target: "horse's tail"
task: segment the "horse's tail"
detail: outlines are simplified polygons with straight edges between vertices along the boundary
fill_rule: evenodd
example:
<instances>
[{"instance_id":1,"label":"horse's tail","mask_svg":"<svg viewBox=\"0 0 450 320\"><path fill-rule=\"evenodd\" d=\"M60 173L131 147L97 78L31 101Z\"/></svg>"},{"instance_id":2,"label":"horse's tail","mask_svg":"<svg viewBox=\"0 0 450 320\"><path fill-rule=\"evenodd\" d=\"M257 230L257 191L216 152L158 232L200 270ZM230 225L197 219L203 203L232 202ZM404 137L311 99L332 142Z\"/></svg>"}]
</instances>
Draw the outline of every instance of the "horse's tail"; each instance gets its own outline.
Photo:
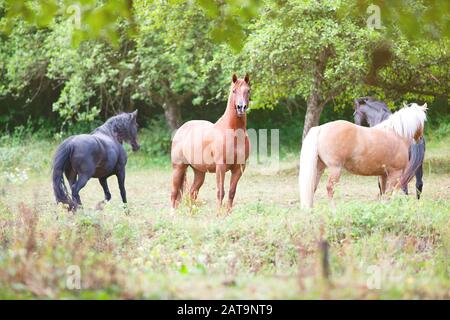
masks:
<instances>
[{"instance_id":1,"label":"horse's tail","mask_svg":"<svg viewBox=\"0 0 450 320\"><path fill-rule=\"evenodd\" d=\"M317 174L318 150L318 136L320 131L320 127L312 127L306 136L303 142L300 157L300 167L299 182L300 196L301 208L312 208Z\"/></svg>"},{"instance_id":2,"label":"horse's tail","mask_svg":"<svg viewBox=\"0 0 450 320\"><path fill-rule=\"evenodd\" d=\"M59 146L56 152L53 163L52 174L53 189L57 204L58 203L63 203L69 205L70 209L73 205L73 203L69 196L64 181L63 172L64 174L64 169L69 159L72 152L72 147L69 140L66 140Z\"/></svg>"},{"instance_id":3,"label":"horse's tail","mask_svg":"<svg viewBox=\"0 0 450 320\"><path fill-rule=\"evenodd\" d=\"M410 147L410 156L408 166L402 176L400 183L402 188L405 188L410 181L411 181L420 165L423 163L425 151L425 144L423 136L418 143L413 143Z\"/></svg>"}]
</instances>

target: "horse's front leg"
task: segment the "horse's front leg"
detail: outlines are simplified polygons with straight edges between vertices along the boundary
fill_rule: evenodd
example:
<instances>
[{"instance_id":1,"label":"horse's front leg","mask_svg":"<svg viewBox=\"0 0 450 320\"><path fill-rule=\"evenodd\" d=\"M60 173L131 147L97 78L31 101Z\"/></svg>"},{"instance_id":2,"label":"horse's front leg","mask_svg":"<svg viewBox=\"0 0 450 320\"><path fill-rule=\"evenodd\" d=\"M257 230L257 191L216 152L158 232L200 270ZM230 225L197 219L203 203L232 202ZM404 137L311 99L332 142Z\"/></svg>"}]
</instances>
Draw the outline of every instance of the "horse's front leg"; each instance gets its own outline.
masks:
<instances>
[{"instance_id":1,"label":"horse's front leg","mask_svg":"<svg viewBox=\"0 0 450 320\"><path fill-rule=\"evenodd\" d=\"M217 195L217 215L219 215L221 211L222 207L222 204L225 193L224 188L224 182L226 169L226 165L224 164L219 164L217 165L216 166L216 175Z\"/></svg>"},{"instance_id":2,"label":"horse's front leg","mask_svg":"<svg viewBox=\"0 0 450 320\"><path fill-rule=\"evenodd\" d=\"M243 165L238 165L232 169L232 173L230 181L229 195L228 196L227 213L230 213L232 209L234 199L237 187L237 185L240 179L245 168L245 166Z\"/></svg>"}]
</instances>

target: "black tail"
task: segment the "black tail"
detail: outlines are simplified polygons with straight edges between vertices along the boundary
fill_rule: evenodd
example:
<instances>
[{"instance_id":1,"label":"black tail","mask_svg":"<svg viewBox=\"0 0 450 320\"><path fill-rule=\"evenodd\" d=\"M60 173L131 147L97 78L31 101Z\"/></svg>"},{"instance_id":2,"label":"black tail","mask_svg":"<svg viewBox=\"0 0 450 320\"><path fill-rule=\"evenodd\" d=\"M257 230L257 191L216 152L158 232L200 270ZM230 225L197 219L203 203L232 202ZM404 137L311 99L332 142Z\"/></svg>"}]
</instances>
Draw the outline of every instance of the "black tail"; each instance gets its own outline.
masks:
<instances>
[{"instance_id":1,"label":"black tail","mask_svg":"<svg viewBox=\"0 0 450 320\"><path fill-rule=\"evenodd\" d=\"M54 194L56 199L56 203L63 203L69 205L69 208L73 208L73 202L70 198L65 185L63 176L65 167L69 159L72 149L71 145L69 140L66 140L59 146L55 155L53 163L53 170L52 177Z\"/></svg>"},{"instance_id":2,"label":"black tail","mask_svg":"<svg viewBox=\"0 0 450 320\"><path fill-rule=\"evenodd\" d=\"M401 184L402 188L406 187L407 185L415 175L417 170L421 165L423 163L425 151L425 142L423 136L419 143L415 143L411 145L410 150L410 157L408 166L401 179Z\"/></svg>"}]
</instances>

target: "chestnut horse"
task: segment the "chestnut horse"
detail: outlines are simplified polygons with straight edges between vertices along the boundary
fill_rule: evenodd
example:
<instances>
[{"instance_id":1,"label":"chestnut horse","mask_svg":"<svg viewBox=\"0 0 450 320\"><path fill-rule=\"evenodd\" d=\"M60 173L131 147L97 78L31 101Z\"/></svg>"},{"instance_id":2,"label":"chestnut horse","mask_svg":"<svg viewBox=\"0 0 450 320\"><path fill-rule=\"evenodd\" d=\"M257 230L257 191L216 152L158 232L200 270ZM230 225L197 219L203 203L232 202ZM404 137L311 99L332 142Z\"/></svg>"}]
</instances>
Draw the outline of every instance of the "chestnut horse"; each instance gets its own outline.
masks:
<instances>
[{"instance_id":1,"label":"chestnut horse","mask_svg":"<svg viewBox=\"0 0 450 320\"><path fill-rule=\"evenodd\" d=\"M197 198L199 190L203 183L207 172L216 173L217 197L217 212L220 212L225 193L224 186L225 173L231 170L231 175L227 208L227 212L231 212L238 182L244 170L249 154L250 145L246 129L246 111L248 110L250 89L249 78L247 74L244 79L238 79L236 75L233 75L227 106L225 111L221 118L214 124L208 121L200 120L188 121L178 129L173 139L171 154L173 172L171 197L172 211L178 207L186 181L186 171L189 166L193 168L194 174L194 180L190 189L190 197L193 201Z\"/></svg>"},{"instance_id":2,"label":"chestnut horse","mask_svg":"<svg viewBox=\"0 0 450 320\"><path fill-rule=\"evenodd\" d=\"M327 186L328 196L334 209L333 195L334 186L339 180L343 168L356 175L373 176L380 176L380 186L382 194L407 184L412 177L411 175L405 179L404 173L412 171L408 167L415 167L416 164L408 161L410 144L417 143L423 135L424 123L426 119L426 105L420 106L414 103L410 106L401 109L379 124L370 128L359 126L343 120L334 121L311 129L303 142L300 158L300 169L299 180L301 204L301 208L311 208L313 204L313 197L324 169L328 167L329 175Z\"/></svg>"}]
</instances>

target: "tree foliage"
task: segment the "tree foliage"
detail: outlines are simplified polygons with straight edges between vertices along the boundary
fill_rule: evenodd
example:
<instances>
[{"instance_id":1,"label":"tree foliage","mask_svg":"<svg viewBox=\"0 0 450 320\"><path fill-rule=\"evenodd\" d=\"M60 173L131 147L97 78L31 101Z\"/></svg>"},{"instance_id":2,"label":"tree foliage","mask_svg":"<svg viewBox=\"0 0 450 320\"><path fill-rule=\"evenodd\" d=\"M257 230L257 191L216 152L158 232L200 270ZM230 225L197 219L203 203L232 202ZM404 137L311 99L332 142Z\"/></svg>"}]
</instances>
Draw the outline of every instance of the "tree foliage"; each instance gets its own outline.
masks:
<instances>
[{"instance_id":1,"label":"tree foliage","mask_svg":"<svg viewBox=\"0 0 450 320\"><path fill-rule=\"evenodd\" d=\"M448 95L449 74L448 3L429 0L404 0L396 2L374 1L381 13L381 30L367 27L369 1L332 0L310 1L305 0L189 1L164 1L70 0L20 1L0 0L0 79L0 122L6 123L10 117L1 117L14 111L26 114L36 98L47 94L54 98L46 100L49 108L58 114L63 125L74 122L91 121L99 115L106 116L121 110L131 110L137 106L162 112L170 128L175 129L181 122L181 108L188 105L203 106L211 102L224 101L230 74L248 72L252 75L252 108L281 108L291 104L306 105L305 134L310 126L318 124L322 110L327 106L349 108L356 96L374 94L391 104L410 99L429 100ZM8 109L7 100L24 101L20 111ZM80 16L76 19L77 8L81 9Z\"/></svg>"}]
</instances>

